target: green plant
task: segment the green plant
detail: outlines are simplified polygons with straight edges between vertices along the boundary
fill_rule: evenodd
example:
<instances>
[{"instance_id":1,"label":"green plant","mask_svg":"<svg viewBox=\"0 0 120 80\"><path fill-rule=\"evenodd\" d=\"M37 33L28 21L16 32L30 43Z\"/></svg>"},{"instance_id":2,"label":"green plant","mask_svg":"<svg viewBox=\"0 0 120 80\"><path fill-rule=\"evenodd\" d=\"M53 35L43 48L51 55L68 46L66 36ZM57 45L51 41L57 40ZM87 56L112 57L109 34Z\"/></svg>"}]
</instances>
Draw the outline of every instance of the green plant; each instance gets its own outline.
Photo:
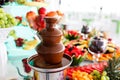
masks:
<instances>
[{"instance_id":1,"label":"green plant","mask_svg":"<svg viewBox=\"0 0 120 80\"><path fill-rule=\"evenodd\" d=\"M110 80L120 80L120 57L116 58L117 57L114 57L108 61L108 65L105 69L105 70L107 73L107 74L110 78Z\"/></svg>"}]
</instances>

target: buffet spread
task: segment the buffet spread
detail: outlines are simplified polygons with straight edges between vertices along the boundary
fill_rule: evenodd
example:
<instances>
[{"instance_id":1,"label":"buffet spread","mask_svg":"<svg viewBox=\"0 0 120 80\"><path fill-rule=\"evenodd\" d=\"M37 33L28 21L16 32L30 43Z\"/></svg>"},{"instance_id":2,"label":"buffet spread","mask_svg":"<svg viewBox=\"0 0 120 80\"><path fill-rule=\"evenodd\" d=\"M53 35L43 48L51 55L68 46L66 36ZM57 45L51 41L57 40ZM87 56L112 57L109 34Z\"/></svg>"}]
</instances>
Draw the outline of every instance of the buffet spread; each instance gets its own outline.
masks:
<instances>
[{"instance_id":1,"label":"buffet spread","mask_svg":"<svg viewBox=\"0 0 120 80\"><path fill-rule=\"evenodd\" d=\"M12 60L18 59L19 56L22 63L22 66L27 76L20 76L25 80L120 80L120 46L114 43L114 40L108 36L107 32L98 30L99 29L93 28L92 29L87 25L83 25L81 26L81 30L69 30L64 27L66 26L60 25L63 19L65 14L58 10L54 11L49 11L48 13L46 7L42 7L38 8L37 13L33 11L28 11L25 16L26 22L22 22L22 18L23 17L19 16L14 17L9 14L4 12L4 11L1 7L0 10L0 22L1 20L0 26L0 30L4 30L12 27L13 29L7 33L8 35L8 41L4 42L8 51L8 55L7 53L4 54L7 54L8 60L11 60L11 63L17 64ZM17 66L17 70L19 74L20 75L21 75L20 70ZM19 51L16 51L11 48L17 48L15 49ZM25 27L21 27L21 25L23 26ZM5 36L6 40L7 36ZM22 55L20 54L25 53ZM0 39L2 39L1 36Z\"/></svg>"}]
</instances>

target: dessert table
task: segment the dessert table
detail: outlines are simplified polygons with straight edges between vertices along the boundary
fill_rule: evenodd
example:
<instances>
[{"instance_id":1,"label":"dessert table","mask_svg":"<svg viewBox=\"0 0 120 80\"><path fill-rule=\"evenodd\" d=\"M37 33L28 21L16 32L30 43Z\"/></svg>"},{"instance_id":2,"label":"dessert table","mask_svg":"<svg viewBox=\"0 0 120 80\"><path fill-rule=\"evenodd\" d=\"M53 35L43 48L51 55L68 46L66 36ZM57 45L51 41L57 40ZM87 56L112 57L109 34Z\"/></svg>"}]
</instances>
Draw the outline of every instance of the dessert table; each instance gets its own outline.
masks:
<instances>
[{"instance_id":1,"label":"dessert table","mask_svg":"<svg viewBox=\"0 0 120 80\"><path fill-rule=\"evenodd\" d=\"M24 49L24 45L23 47L20 47L16 46L15 41L15 39L10 35L9 34L7 41L6 39L5 44L7 49L8 55L7 53L8 60L7 65L7 69L6 69L7 71L6 76L7 76L5 80L23 80L23 78L19 73L20 70L20 73L26 76L29 75L33 76L33 72L32 70L30 74L26 73L23 66L22 59L27 58L35 54L36 54L35 45L34 48L27 50ZM120 27L119 23L119 19L117 19L117 24L113 23L114 22L116 22L116 20L112 22L110 22L114 19L109 18L105 18L105 19L102 20L104 21L101 21L103 28L102 26L103 31L104 31L111 35L109 36L112 40L113 38L112 42L118 46L120 46L120 41L119 43L120 36L119 27ZM18 38L19 37L24 39L25 40L29 40L27 41L33 40L36 36L36 31L32 30L28 25L26 26L25 26L21 24L19 25L14 27L13 29L15 32ZM78 31L80 34L81 27L83 24L87 24L85 23L79 18L81 17L75 17L75 15L71 14L68 13L67 16L67 22L65 21L62 23L60 24L65 24L67 25L67 29L70 30L74 30L74 29ZM33 7L33 8L26 7L25 9L25 13L21 13L21 10L19 14L12 12L19 8L22 10L23 6L17 6L16 8L12 7L4 6L4 10L5 9L7 13L9 13L13 14L13 16L21 16L25 19L23 20L26 21L25 16L27 12L31 10L36 12L37 14L36 8ZM99 26L98 23L100 21L96 22L94 21L93 23L89 25L90 27L94 25L94 26L98 26L97 27L94 28L99 28L101 27L100 23ZM94 62L90 61L85 61L80 64L81 66L86 65ZM75 24L73 20L74 18L78 23L79 19L81 23L80 24L75 22ZM14 9L9 9L9 8L13 8ZM82 15L80 14L79 14L80 16ZM0 80L2 80L1 77ZM68 16L71 15L73 16ZM83 19L83 14L82 17ZM91 15L86 15L89 16ZM107 29L110 28L112 29ZM24 12L23 10L22 12ZM18 70L19 68L19 72ZM8 9L8 12L7 11ZM39 41L38 42L39 44Z\"/></svg>"},{"instance_id":2,"label":"dessert table","mask_svg":"<svg viewBox=\"0 0 120 80\"><path fill-rule=\"evenodd\" d=\"M15 45L13 38L10 36L9 36L5 43L6 46L8 51L8 60L7 69L6 80L24 80L22 79L24 78L19 75L17 70L16 67L19 67L20 71L21 74L26 75L27 75L24 71L23 64L22 63L22 59L28 57L29 57L33 55L37 53L36 52L33 48L33 50L30 50L26 51L21 48L17 48ZM22 37L29 40L34 39L32 38L35 34L34 30L33 32L29 27L20 26L16 26L18 27L14 27L14 31L15 29L17 33L17 36ZM91 63L91 61L89 62L85 61L87 62L84 62L80 65L85 65ZM23 31L24 33L24 30L27 31L27 33L28 35L24 35ZM120 43L116 44L119 45L119 44ZM31 75L33 75L32 73ZM25 33L26 34L26 32Z\"/></svg>"},{"instance_id":3,"label":"dessert table","mask_svg":"<svg viewBox=\"0 0 120 80\"><path fill-rule=\"evenodd\" d=\"M19 48L15 46L14 39L11 36L8 36L8 38L5 43L8 52L8 64L7 64L7 74L6 75L7 77L6 77L6 80L23 80L23 77L20 76L18 73L17 68L16 67L18 67L20 71L21 74L23 74L23 75L29 75L26 72L24 72L24 68L23 68L22 59L25 58L32 56L32 55L36 54L36 51L33 49L32 50L28 50L27 51L21 48ZM14 29L16 31L17 36L30 40L33 39L34 34L35 35L35 32L31 30L29 27L24 27L24 26L17 26L17 27L14 27ZM82 67L83 65L87 65L88 64L94 63L92 61L85 61L80 64ZM26 34L26 32L27 32L28 35L24 35L24 31L26 31L25 34ZM34 74L31 72L31 77ZM21 32L23 33L21 34ZM29 36L28 35L29 35ZM14 45L13 44L14 44Z\"/></svg>"}]
</instances>

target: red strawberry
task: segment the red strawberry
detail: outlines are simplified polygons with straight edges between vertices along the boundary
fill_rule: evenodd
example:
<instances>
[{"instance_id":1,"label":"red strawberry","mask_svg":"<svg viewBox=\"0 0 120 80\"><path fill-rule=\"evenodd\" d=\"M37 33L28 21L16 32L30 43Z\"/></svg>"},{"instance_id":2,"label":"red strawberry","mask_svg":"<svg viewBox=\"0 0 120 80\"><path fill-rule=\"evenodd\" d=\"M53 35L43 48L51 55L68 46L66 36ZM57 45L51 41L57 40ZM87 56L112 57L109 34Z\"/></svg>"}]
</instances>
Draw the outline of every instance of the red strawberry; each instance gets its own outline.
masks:
<instances>
[{"instance_id":1,"label":"red strawberry","mask_svg":"<svg viewBox=\"0 0 120 80\"><path fill-rule=\"evenodd\" d=\"M15 40L16 46L21 47L24 43L24 39L22 38L18 38Z\"/></svg>"},{"instance_id":2,"label":"red strawberry","mask_svg":"<svg viewBox=\"0 0 120 80\"><path fill-rule=\"evenodd\" d=\"M22 17L18 16L16 16L15 18L17 21L18 26L22 21Z\"/></svg>"},{"instance_id":3,"label":"red strawberry","mask_svg":"<svg viewBox=\"0 0 120 80\"><path fill-rule=\"evenodd\" d=\"M21 22L22 21L22 17L18 16L14 17L17 19Z\"/></svg>"},{"instance_id":4,"label":"red strawberry","mask_svg":"<svg viewBox=\"0 0 120 80\"><path fill-rule=\"evenodd\" d=\"M28 73L32 70L31 69L28 64L27 62L27 58L24 58L22 61L24 69L25 72Z\"/></svg>"},{"instance_id":5,"label":"red strawberry","mask_svg":"<svg viewBox=\"0 0 120 80\"><path fill-rule=\"evenodd\" d=\"M25 59L22 59L23 64L27 64L27 58L23 58Z\"/></svg>"},{"instance_id":6,"label":"red strawberry","mask_svg":"<svg viewBox=\"0 0 120 80\"><path fill-rule=\"evenodd\" d=\"M35 20L35 24L37 25L36 28L37 26L37 31L41 31L44 27L45 29L45 25L44 16L40 15L38 16L37 16Z\"/></svg>"},{"instance_id":7,"label":"red strawberry","mask_svg":"<svg viewBox=\"0 0 120 80\"><path fill-rule=\"evenodd\" d=\"M32 70L31 69L28 65L24 65L24 68L26 69L24 69L26 73L28 73Z\"/></svg>"},{"instance_id":8,"label":"red strawberry","mask_svg":"<svg viewBox=\"0 0 120 80\"><path fill-rule=\"evenodd\" d=\"M38 9L38 13L39 15L44 14L45 16L46 12L46 8L42 7Z\"/></svg>"},{"instance_id":9,"label":"red strawberry","mask_svg":"<svg viewBox=\"0 0 120 80\"><path fill-rule=\"evenodd\" d=\"M108 38L108 41L112 41L112 39L110 38Z\"/></svg>"}]
</instances>

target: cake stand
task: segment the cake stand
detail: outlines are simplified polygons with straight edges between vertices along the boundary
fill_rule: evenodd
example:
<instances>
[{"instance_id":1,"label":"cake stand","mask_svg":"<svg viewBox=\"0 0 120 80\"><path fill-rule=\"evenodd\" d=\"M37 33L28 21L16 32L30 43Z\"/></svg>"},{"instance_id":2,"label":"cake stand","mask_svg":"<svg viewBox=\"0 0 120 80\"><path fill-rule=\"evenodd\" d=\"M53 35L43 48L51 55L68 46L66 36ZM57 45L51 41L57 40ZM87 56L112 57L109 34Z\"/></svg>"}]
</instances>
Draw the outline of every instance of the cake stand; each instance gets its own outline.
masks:
<instances>
[{"instance_id":1,"label":"cake stand","mask_svg":"<svg viewBox=\"0 0 120 80\"><path fill-rule=\"evenodd\" d=\"M28 62L29 66L34 70L35 73L36 71L37 75L34 75L34 77L36 80L64 80L65 75L64 77L65 73L64 75L64 69L65 69L70 66L72 62L72 58L69 56L65 54L63 55L62 62L60 64L62 66L57 67L59 68L55 67L57 68L40 68L35 66L34 63L34 62L38 56L37 54L35 55L34 55L29 58L28 57ZM53 65L55 66L59 65L59 64L55 64L57 65ZM39 64L43 65L42 62ZM50 66L51 67L51 65L47 66L49 67ZM36 78L37 76L37 79Z\"/></svg>"},{"instance_id":2,"label":"cake stand","mask_svg":"<svg viewBox=\"0 0 120 80\"><path fill-rule=\"evenodd\" d=\"M0 76L0 80L5 80L6 75L5 77L6 74L7 68L7 52L6 47L4 43L6 41L8 34L12 29L13 28L0 28L0 74L1 72Z\"/></svg>"}]
</instances>

